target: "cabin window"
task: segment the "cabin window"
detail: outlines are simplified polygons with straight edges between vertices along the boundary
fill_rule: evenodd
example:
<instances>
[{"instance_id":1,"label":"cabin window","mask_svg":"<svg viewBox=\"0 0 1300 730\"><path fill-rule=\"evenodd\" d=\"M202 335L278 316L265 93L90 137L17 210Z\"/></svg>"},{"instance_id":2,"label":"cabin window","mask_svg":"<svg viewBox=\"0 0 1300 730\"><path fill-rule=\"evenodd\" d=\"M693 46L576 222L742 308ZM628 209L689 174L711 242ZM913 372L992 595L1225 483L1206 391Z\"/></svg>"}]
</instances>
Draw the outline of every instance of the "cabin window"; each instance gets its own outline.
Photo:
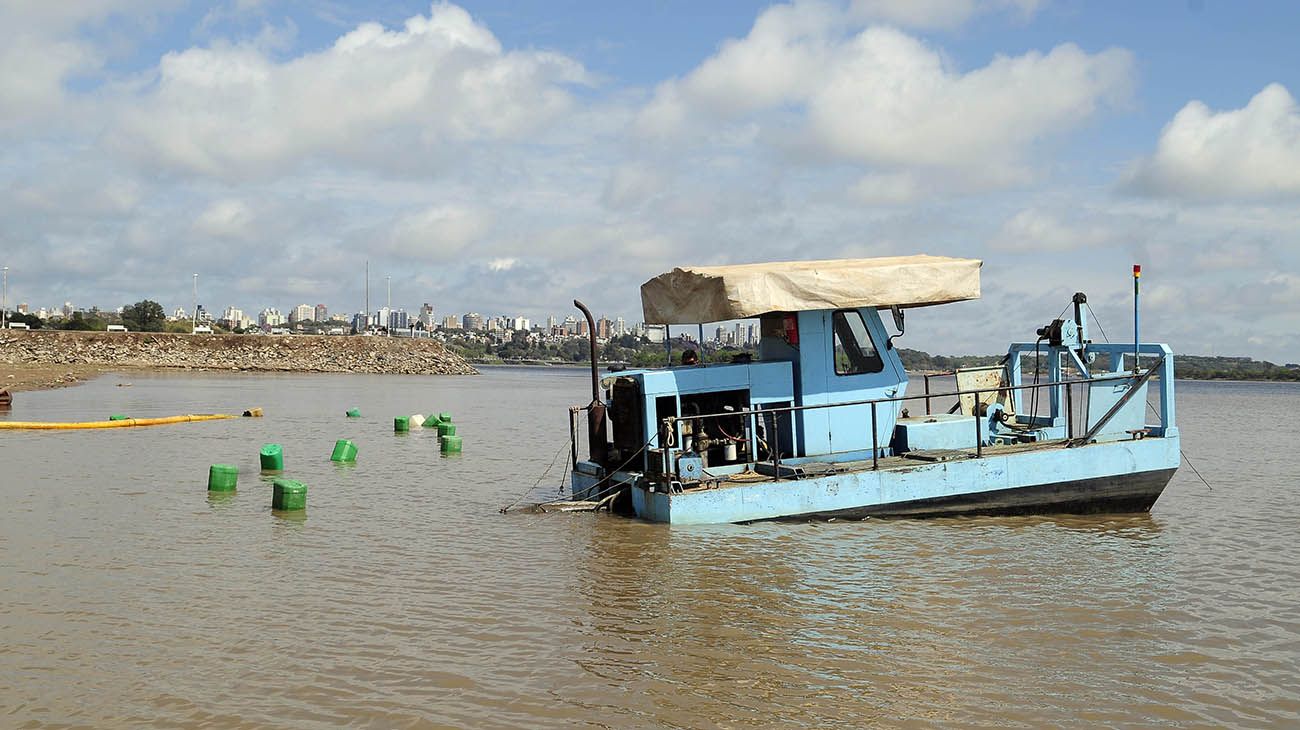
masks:
<instances>
[{"instance_id":1,"label":"cabin window","mask_svg":"<svg viewBox=\"0 0 1300 730\"><path fill-rule=\"evenodd\" d=\"M838 375L851 375L881 372L884 368L884 363L872 341L860 312L856 310L840 310L833 313L834 350L835 370Z\"/></svg>"}]
</instances>

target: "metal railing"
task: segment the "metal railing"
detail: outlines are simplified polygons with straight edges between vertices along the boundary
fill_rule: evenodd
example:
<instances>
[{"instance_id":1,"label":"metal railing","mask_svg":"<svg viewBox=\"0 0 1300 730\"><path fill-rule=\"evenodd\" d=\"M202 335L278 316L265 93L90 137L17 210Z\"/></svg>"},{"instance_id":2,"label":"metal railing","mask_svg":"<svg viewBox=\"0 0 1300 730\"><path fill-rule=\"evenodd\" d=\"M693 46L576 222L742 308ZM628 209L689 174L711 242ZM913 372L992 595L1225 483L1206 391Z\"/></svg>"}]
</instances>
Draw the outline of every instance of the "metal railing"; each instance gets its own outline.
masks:
<instances>
[{"instance_id":1,"label":"metal railing","mask_svg":"<svg viewBox=\"0 0 1300 730\"><path fill-rule=\"evenodd\" d=\"M929 393L928 382L925 393L836 403L749 409L737 411L687 416L671 416L660 419L664 429L659 433L668 435L670 443L661 445L664 473L670 473L669 450L682 439L677 426L684 422L701 421L726 418L750 418L750 433L757 433L758 418L763 418L763 426L771 424L773 437L767 446L775 476L780 478L780 425L778 416L822 409L869 406L872 427L871 450L873 471L879 469L880 444L878 436L878 405L923 400L928 404L931 398L974 396L975 409L975 457L983 457L983 414L979 413L982 394L1029 391L1045 388L1065 388L1067 445L1074 446L1090 441L1128 402L1141 386L1162 368L1166 358L1162 357L1135 378L1132 372L1100 374L1094 377L953 391L944 393ZM1133 381L1123 396L1092 426L1085 425L1086 435L1078 439L1074 438L1072 386L1127 380ZM1022 414L1037 421L1037 414ZM751 463L760 463L756 458Z\"/></svg>"}]
</instances>

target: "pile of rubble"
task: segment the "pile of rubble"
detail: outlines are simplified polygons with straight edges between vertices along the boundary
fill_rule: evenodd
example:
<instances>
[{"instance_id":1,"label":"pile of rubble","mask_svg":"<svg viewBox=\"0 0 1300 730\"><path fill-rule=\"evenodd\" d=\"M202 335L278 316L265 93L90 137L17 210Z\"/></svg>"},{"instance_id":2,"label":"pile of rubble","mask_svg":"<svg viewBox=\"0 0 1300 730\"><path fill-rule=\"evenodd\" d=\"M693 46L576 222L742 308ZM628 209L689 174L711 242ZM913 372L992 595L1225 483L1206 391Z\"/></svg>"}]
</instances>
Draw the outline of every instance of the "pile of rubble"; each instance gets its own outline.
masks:
<instances>
[{"instance_id":1,"label":"pile of rubble","mask_svg":"<svg viewBox=\"0 0 1300 730\"><path fill-rule=\"evenodd\" d=\"M89 365L108 367L294 372L337 372L391 374L476 374L474 368L457 355L446 350L441 344L427 339L351 336L280 336L86 332L70 331L0 331L0 364Z\"/></svg>"}]
</instances>

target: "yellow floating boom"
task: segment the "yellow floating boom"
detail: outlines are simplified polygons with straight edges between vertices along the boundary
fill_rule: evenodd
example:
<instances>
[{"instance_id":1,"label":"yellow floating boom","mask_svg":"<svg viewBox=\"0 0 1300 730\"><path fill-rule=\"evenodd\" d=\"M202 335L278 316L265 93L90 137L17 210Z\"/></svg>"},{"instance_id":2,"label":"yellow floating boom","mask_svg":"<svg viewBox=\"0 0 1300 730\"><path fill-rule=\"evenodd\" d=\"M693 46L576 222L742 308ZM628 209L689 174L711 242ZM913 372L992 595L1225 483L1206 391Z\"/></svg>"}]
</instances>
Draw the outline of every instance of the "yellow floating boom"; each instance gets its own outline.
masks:
<instances>
[{"instance_id":1,"label":"yellow floating boom","mask_svg":"<svg viewBox=\"0 0 1300 730\"><path fill-rule=\"evenodd\" d=\"M116 420L81 422L44 422L0 421L0 430L61 430L117 428L160 425L187 422L240 418L239 416L226 414L193 414L156 418L132 418Z\"/></svg>"}]
</instances>

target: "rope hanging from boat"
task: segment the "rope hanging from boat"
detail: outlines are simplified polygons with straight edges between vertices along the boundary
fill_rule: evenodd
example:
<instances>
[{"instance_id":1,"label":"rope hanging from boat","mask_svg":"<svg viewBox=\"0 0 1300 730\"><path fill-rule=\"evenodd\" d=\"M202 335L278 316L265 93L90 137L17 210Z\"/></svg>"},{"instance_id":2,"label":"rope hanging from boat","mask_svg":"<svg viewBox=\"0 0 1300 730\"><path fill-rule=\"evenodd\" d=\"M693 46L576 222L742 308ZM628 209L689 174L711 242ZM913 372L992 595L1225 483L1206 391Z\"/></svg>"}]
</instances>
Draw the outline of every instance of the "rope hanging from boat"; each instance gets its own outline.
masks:
<instances>
[{"instance_id":1,"label":"rope hanging from boat","mask_svg":"<svg viewBox=\"0 0 1300 730\"><path fill-rule=\"evenodd\" d=\"M611 477L624 469L646 450L654 440L653 435L626 460L586 490L590 492L610 481ZM614 483L590 496L584 502L596 503L596 509L604 507L616 496L617 490L627 485L621 483ZM538 503L534 506L541 508L550 505L562 504L571 501L563 498L558 498Z\"/></svg>"},{"instance_id":2,"label":"rope hanging from boat","mask_svg":"<svg viewBox=\"0 0 1300 730\"><path fill-rule=\"evenodd\" d=\"M1212 492L1213 488L1210 484L1195 466L1190 458L1180 445L1179 451L1181 456L1186 462L1188 466L1206 487ZM1096 324L1101 335L1109 345L1110 341L1099 319L1090 306L1085 301L1085 305L1088 309L1090 315ZM1149 399L1146 399L1146 404L1157 417L1159 417L1159 412L1154 406Z\"/></svg>"},{"instance_id":3,"label":"rope hanging from boat","mask_svg":"<svg viewBox=\"0 0 1300 730\"><path fill-rule=\"evenodd\" d=\"M553 457L550 463L546 468L539 476L532 486L530 487L512 502L499 510L500 514L505 514L521 502L538 487L551 471L557 462L561 454L564 450L569 449L572 442L570 441L561 445L560 449Z\"/></svg>"}]
</instances>

